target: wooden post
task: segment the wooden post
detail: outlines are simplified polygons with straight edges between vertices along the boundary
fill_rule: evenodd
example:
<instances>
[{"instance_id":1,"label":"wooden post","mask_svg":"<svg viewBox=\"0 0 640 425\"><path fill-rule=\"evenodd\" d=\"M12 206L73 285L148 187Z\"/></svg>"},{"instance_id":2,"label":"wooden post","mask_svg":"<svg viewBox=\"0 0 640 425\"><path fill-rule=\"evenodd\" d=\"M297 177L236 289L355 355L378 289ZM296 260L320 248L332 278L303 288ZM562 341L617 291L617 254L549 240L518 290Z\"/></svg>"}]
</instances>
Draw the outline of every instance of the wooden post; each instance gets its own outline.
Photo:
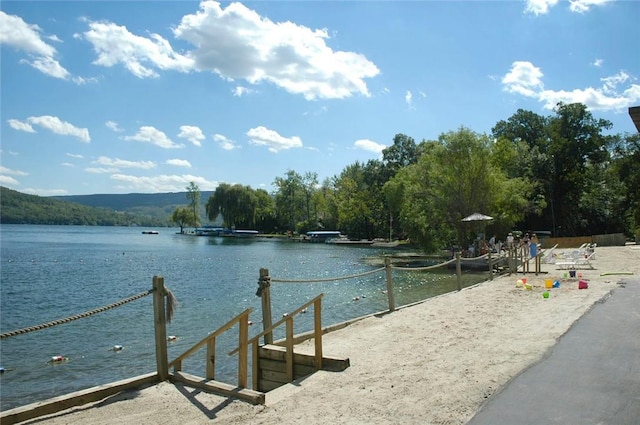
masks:
<instances>
[{"instance_id":1,"label":"wooden post","mask_svg":"<svg viewBox=\"0 0 640 425\"><path fill-rule=\"evenodd\" d=\"M315 366L316 370L320 370L322 367L322 359L323 355L322 346L322 341L321 304L321 298L318 298L314 303L314 331L315 353Z\"/></svg>"},{"instance_id":2,"label":"wooden post","mask_svg":"<svg viewBox=\"0 0 640 425\"><path fill-rule=\"evenodd\" d=\"M215 380L215 361L216 353L215 355L216 345L216 338L214 337L207 341L206 357L207 355L206 370L206 376L207 380Z\"/></svg>"},{"instance_id":3,"label":"wooden post","mask_svg":"<svg viewBox=\"0 0 640 425\"><path fill-rule=\"evenodd\" d=\"M165 298L164 278L160 276L153 276L153 296L154 316L155 334L156 356L158 380L163 381L168 379L168 361L167 344L166 323L165 306L164 302Z\"/></svg>"},{"instance_id":4,"label":"wooden post","mask_svg":"<svg viewBox=\"0 0 640 425\"><path fill-rule=\"evenodd\" d=\"M252 376L253 390L259 391L260 372L259 355L259 349L260 351L259 343L259 339L255 339L252 345Z\"/></svg>"},{"instance_id":5,"label":"wooden post","mask_svg":"<svg viewBox=\"0 0 640 425\"><path fill-rule=\"evenodd\" d=\"M461 256L460 252L456 252L456 264L457 284L457 288L459 292L462 288L461 275L462 275L461 270Z\"/></svg>"},{"instance_id":6,"label":"wooden post","mask_svg":"<svg viewBox=\"0 0 640 425\"><path fill-rule=\"evenodd\" d=\"M269 271L265 268L260 268L259 287L257 295L261 297L263 318L263 331L272 328L272 319L270 295L270 282ZM264 335L264 340L265 344L273 344L273 333L270 331Z\"/></svg>"},{"instance_id":7,"label":"wooden post","mask_svg":"<svg viewBox=\"0 0 640 425\"><path fill-rule=\"evenodd\" d=\"M289 316L286 319L286 342L285 340L286 348L285 360L286 362L286 374L288 382L293 382L294 378L294 339L293 318Z\"/></svg>"},{"instance_id":8,"label":"wooden post","mask_svg":"<svg viewBox=\"0 0 640 425\"><path fill-rule=\"evenodd\" d=\"M391 312L395 311L395 303L393 289L393 282L391 266L391 261L389 257L385 257L386 282L389 310Z\"/></svg>"},{"instance_id":9,"label":"wooden post","mask_svg":"<svg viewBox=\"0 0 640 425\"><path fill-rule=\"evenodd\" d=\"M489 273L489 279L492 280L493 280L493 269L491 247L488 251L488 255Z\"/></svg>"},{"instance_id":10,"label":"wooden post","mask_svg":"<svg viewBox=\"0 0 640 425\"><path fill-rule=\"evenodd\" d=\"M243 388L247 388L248 362L248 329L249 315L245 314L239 321L239 342L238 365L238 387Z\"/></svg>"}]
</instances>

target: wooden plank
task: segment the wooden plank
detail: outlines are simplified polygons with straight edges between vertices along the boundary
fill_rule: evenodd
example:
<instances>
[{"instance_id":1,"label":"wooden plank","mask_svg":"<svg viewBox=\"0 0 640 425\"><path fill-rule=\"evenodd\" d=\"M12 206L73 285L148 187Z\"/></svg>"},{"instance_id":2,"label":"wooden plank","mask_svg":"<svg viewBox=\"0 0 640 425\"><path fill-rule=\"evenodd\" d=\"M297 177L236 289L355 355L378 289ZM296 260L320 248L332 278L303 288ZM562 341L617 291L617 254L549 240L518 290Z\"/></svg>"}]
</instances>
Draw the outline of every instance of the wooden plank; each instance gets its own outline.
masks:
<instances>
[{"instance_id":1,"label":"wooden plank","mask_svg":"<svg viewBox=\"0 0 640 425\"><path fill-rule=\"evenodd\" d=\"M4 411L0 413L0 422L3 425L10 425L39 417L56 413L69 408L95 402L121 392L141 388L159 382L157 373L151 373L75 392L62 396Z\"/></svg>"},{"instance_id":2,"label":"wooden plank","mask_svg":"<svg viewBox=\"0 0 640 425\"><path fill-rule=\"evenodd\" d=\"M204 390L204 391L242 400L255 405L261 404L265 404L265 395L263 392L255 391L250 389L237 387L232 385L217 381L209 381L200 377L182 372L178 372L171 375L169 379L173 382L179 382L188 386Z\"/></svg>"},{"instance_id":3,"label":"wooden plank","mask_svg":"<svg viewBox=\"0 0 640 425\"><path fill-rule=\"evenodd\" d=\"M247 313L239 322L239 341L238 364L238 387L247 388L248 374L248 334L249 336L248 327L249 317Z\"/></svg>"},{"instance_id":4,"label":"wooden plank","mask_svg":"<svg viewBox=\"0 0 640 425\"><path fill-rule=\"evenodd\" d=\"M284 371L268 370L265 369L260 372L260 379L265 379L270 380L276 382L280 382L284 383L293 382L288 380L287 375ZM302 378L310 375L316 371L314 367L296 365L294 368L294 380Z\"/></svg>"},{"instance_id":5,"label":"wooden plank","mask_svg":"<svg viewBox=\"0 0 640 425\"><path fill-rule=\"evenodd\" d=\"M265 392L267 392L286 384L280 382L276 382L267 380L260 380L260 391Z\"/></svg>"},{"instance_id":6,"label":"wooden plank","mask_svg":"<svg viewBox=\"0 0 640 425\"><path fill-rule=\"evenodd\" d=\"M275 345L266 345L261 347L260 348L260 362L261 368L264 361L265 367L269 369L278 367L273 362L284 361L287 348ZM348 358L342 358L324 355L322 361L322 370L333 371L342 371L350 366L350 362ZM294 363L297 365L315 366L315 360L314 356L301 353L294 353Z\"/></svg>"},{"instance_id":7,"label":"wooden plank","mask_svg":"<svg viewBox=\"0 0 640 425\"><path fill-rule=\"evenodd\" d=\"M315 369L321 369L322 367L323 348L322 345L322 311L321 307L322 305L321 300L323 299L319 298L314 304L314 337L315 349Z\"/></svg>"}]
</instances>

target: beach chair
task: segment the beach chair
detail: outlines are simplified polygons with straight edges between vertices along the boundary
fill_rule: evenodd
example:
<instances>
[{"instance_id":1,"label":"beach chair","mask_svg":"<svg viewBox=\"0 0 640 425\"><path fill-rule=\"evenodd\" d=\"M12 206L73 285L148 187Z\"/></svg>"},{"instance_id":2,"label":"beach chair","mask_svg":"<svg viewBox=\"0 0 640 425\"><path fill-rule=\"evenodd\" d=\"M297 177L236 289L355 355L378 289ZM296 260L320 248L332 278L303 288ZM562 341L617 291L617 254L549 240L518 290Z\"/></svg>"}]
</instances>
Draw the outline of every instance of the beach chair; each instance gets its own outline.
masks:
<instances>
[{"instance_id":1,"label":"beach chair","mask_svg":"<svg viewBox=\"0 0 640 425\"><path fill-rule=\"evenodd\" d=\"M591 253L591 254L580 257L576 257L572 259L567 259L560 261L558 261L554 264L560 269L568 269L587 268L594 269L593 265L591 264L591 260L594 260L595 252Z\"/></svg>"}]
</instances>

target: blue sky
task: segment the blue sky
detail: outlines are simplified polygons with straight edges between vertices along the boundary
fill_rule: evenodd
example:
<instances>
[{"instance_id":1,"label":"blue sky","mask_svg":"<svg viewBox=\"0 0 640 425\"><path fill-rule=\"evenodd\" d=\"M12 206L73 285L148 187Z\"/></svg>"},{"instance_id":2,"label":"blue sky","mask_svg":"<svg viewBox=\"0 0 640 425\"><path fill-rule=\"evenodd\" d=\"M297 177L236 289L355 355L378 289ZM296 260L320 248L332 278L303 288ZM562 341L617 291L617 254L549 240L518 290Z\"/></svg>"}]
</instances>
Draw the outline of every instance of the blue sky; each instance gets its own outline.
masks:
<instances>
[{"instance_id":1,"label":"blue sky","mask_svg":"<svg viewBox=\"0 0 640 425\"><path fill-rule=\"evenodd\" d=\"M465 126L483 134L521 108L547 116L557 102L584 102L596 117L611 120L614 133L636 132L627 109L640 104L640 52L640 2L592 0L531 0L527 1L273 1L234 3L175 1L2 1L0 8L1 97L0 184L22 192L46 196L109 193L146 193L183 191L192 180L203 190L213 190L221 182L273 190L273 180L291 170L317 173L321 181L339 174L347 165L378 158L399 132L420 141Z\"/></svg>"}]
</instances>

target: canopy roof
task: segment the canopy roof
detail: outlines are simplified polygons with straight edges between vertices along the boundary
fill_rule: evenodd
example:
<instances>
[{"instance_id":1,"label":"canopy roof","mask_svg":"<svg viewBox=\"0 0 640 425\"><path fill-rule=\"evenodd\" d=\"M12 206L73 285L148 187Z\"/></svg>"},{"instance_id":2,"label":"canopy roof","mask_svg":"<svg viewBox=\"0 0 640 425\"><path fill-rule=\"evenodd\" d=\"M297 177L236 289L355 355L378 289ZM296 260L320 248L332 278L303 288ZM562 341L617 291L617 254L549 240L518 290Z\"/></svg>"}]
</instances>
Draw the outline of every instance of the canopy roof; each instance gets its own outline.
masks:
<instances>
[{"instance_id":1,"label":"canopy roof","mask_svg":"<svg viewBox=\"0 0 640 425\"><path fill-rule=\"evenodd\" d=\"M630 115L635 126L640 133L640 106L636 106L634 107L629 107L629 115Z\"/></svg>"},{"instance_id":2,"label":"canopy roof","mask_svg":"<svg viewBox=\"0 0 640 425\"><path fill-rule=\"evenodd\" d=\"M488 221L493 219L493 217L479 213L475 213L471 215L462 219L463 222L480 221Z\"/></svg>"}]
</instances>

